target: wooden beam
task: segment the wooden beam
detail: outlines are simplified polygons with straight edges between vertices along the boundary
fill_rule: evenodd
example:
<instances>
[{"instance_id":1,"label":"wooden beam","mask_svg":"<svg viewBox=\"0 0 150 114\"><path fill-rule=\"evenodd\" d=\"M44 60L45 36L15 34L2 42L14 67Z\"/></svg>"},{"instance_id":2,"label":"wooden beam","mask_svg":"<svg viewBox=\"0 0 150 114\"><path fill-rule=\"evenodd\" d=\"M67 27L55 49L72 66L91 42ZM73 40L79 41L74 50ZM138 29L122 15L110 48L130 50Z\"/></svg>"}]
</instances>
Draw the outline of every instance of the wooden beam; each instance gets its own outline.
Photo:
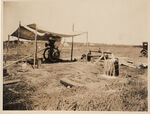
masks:
<instances>
[{"instance_id":1,"label":"wooden beam","mask_svg":"<svg viewBox=\"0 0 150 114\"><path fill-rule=\"evenodd\" d=\"M14 84L20 82L22 80L18 79L13 80L5 81L4 80L3 85L5 85Z\"/></svg>"},{"instance_id":2,"label":"wooden beam","mask_svg":"<svg viewBox=\"0 0 150 114\"><path fill-rule=\"evenodd\" d=\"M72 41L71 54L71 60L72 62L73 54L73 43L74 37L72 37ZM72 30L74 33L74 25L73 23Z\"/></svg>"},{"instance_id":3,"label":"wooden beam","mask_svg":"<svg viewBox=\"0 0 150 114\"><path fill-rule=\"evenodd\" d=\"M71 81L70 81L67 79L62 79L61 78L60 83L67 87L69 86L70 87L74 86Z\"/></svg>"},{"instance_id":4,"label":"wooden beam","mask_svg":"<svg viewBox=\"0 0 150 114\"><path fill-rule=\"evenodd\" d=\"M81 86L79 87L84 86L83 84L76 82L76 80L73 81L73 80L68 79L68 77L63 77L65 78L60 79L60 83L64 85L65 87L69 87L67 86L71 87L75 86L78 87Z\"/></svg>"},{"instance_id":5,"label":"wooden beam","mask_svg":"<svg viewBox=\"0 0 150 114\"><path fill-rule=\"evenodd\" d=\"M34 47L35 45L34 54L34 68L36 68L37 56L37 26L34 27L36 27L35 30L35 38Z\"/></svg>"}]
</instances>

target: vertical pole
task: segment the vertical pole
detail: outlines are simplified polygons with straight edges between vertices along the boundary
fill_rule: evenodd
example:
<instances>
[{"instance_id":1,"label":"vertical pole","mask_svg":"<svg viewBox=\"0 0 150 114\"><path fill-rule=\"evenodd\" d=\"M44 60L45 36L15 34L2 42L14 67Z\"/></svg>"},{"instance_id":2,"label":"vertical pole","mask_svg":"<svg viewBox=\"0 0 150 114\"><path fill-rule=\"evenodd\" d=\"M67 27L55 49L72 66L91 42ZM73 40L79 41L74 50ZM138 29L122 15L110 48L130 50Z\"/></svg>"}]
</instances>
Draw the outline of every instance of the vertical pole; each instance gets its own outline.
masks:
<instances>
[{"instance_id":1,"label":"vertical pole","mask_svg":"<svg viewBox=\"0 0 150 114\"><path fill-rule=\"evenodd\" d=\"M36 64L37 66L37 25L35 31L36 29L35 34L36 43L35 41L36 44L35 53Z\"/></svg>"},{"instance_id":2,"label":"vertical pole","mask_svg":"<svg viewBox=\"0 0 150 114\"><path fill-rule=\"evenodd\" d=\"M7 47L7 54L9 50L9 45L10 35L8 35Z\"/></svg>"},{"instance_id":3,"label":"vertical pole","mask_svg":"<svg viewBox=\"0 0 150 114\"><path fill-rule=\"evenodd\" d=\"M86 41L87 51L86 49L87 53L86 58L86 63L88 60L88 50L89 52L88 43L88 32L86 32Z\"/></svg>"},{"instance_id":4,"label":"vertical pole","mask_svg":"<svg viewBox=\"0 0 150 114\"><path fill-rule=\"evenodd\" d=\"M10 35L8 35L8 40L6 45L7 47L6 54L4 58L5 65L7 62L7 58L9 49L9 45Z\"/></svg>"},{"instance_id":5,"label":"vertical pole","mask_svg":"<svg viewBox=\"0 0 150 114\"><path fill-rule=\"evenodd\" d=\"M35 45L34 52L34 70L36 68L37 56L37 26L34 27L36 27L35 32L35 38L34 47Z\"/></svg>"},{"instance_id":6,"label":"vertical pole","mask_svg":"<svg viewBox=\"0 0 150 114\"><path fill-rule=\"evenodd\" d=\"M18 36L18 41L19 43L20 31L21 21L19 21L19 29L18 33L19 37Z\"/></svg>"},{"instance_id":7,"label":"vertical pole","mask_svg":"<svg viewBox=\"0 0 150 114\"><path fill-rule=\"evenodd\" d=\"M72 35L72 42L71 55L71 60L72 62L73 54L73 43L74 37ZM73 23L72 30L74 33L74 25Z\"/></svg>"},{"instance_id":8,"label":"vertical pole","mask_svg":"<svg viewBox=\"0 0 150 114\"><path fill-rule=\"evenodd\" d=\"M19 58L18 55L18 50L19 46L18 48L19 44L20 31L21 21L19 21L19 23L18 34L17 47L17 58Z\"/></svg>"},{"instance_id":9,"label":"vertical pole","mask_svg":"<svg viewBox=\"0 0 150 114\"><path fill-rule=\"evenodd\" d=\"M88 31L86 34L86 38L87 46L87 53L88 51Z\"/></svg>"}]
</instances>

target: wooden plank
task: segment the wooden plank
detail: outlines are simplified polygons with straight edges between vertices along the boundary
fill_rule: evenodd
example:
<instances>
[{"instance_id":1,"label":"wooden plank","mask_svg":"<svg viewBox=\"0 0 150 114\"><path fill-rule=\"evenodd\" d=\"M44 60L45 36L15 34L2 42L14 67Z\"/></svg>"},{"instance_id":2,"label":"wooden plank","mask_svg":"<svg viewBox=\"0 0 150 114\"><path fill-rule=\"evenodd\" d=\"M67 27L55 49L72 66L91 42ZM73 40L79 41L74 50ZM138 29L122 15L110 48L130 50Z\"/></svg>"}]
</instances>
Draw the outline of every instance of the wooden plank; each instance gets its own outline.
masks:
<instances>
[{"instance_id":1,"label":"wooden plank","mask_svg":"<svg viewBox=\"0 0 150 114\"><path fill-rule=\"evenodd\" d=\"M19 94L19 92L14 90L15 89L9 88L8 89L8 90L16 94Z\"/></svg>"},{"instance_id":2,"label":"wooden plank","mask_svg":"<svg viewBox=\"0 0 150 114\"><path fill-rule=\"evenodd\" d=\"M60 81L60 83L67 87L70 86L70 87L77 86L83 86L83 85L74 81L70 80L67 78L62 78Z\"/></svg>"},{"instance_id":3,"label":"wooden plank","mask_svg":"<svg viewBox=\"0 0 150 114\"><path fill-rule=\"evenodd\" d=\"M61 79L60 82L62 84L66 87L71 86L69 87L73 87L75 85L71 84L71 82L65 79Z\"/></svg>"},{"instance_id":4,"label":"wooden plank","mask_svg":"<svg viewBox=\"0 0 150 114\"><path fill-rule=\"evenodd\" d=\"M128 63L122 63L119 65L123 66L127 66L132 68L136 68L137 67L132 64Z\"/></svg>"},{"instance_id":5,"label":"wooden plank","mask_svg":"<svg viewBox=\"0 0 150 114\"><path fill-rule=\"evenodd\" d=\"M106 60L106 59L103 52L102 53L102 54L96 62L94 62L94 64L99 63L97 62L101 61L101 60L104 56L104 60Z\"/></svg>"},{"instance_id":6,"label":"wooden plank","mask_svg":"<svg viewBox=\"0 0 150 114\"><path fill-rule=\"evenodd\" d=\"M15 80L3 81L3 85L6 85L13 84L17 83L21 81L20 79L17 79Z\"/></svg>"}]
</instances>

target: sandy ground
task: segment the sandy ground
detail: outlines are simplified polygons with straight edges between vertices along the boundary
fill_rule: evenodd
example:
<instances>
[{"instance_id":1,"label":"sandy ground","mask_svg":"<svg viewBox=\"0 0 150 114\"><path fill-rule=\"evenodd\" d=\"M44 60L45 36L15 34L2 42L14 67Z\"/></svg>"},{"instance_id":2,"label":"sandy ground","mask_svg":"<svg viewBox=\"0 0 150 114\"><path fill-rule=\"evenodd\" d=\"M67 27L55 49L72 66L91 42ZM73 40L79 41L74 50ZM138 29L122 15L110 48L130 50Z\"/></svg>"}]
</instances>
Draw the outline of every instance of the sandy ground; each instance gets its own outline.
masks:
<instances>
[{"instance_id":1,"label":"sandy ground","mask_svg":"<svg viewBox=\"0 0 150 114\"><path fill-rule=\"evenodd\" d=\"M62 63L44 64L38 69L33 69L28 63L24 67L22 62L7 68L9 75L4 77L4 81L15 79L20 79L21 81L19 83L6 85L3 86L4 91L3 92L3 109L18 110L62 110L93 111L148 111L148 103L147 96L148 92L147 87L147 69L132 68L125 66L120 66L120 75L117 77L105 76L103 70L103 62L96 64L90 62L86 63L80 62L68 62ZM143 57L139 57L139 52L141 48L133 47L123 47L123 45L119 51L118 47L112 46L100 46L105 49L110 49L116 56L123 57L128 57L136 63L147 63L147 58ZM59 82L62 80L68 80L75 85L73 87L65 86ZM74 50L74 57L81 56L85 50L76 51L80 49ZM70 55L69 51L64 51L63 49L64 56ZM91 49L97 49L98 45L94 47L91 47ZM128 53L130 49L132 53Z\"/></svg>"}]
</instances>

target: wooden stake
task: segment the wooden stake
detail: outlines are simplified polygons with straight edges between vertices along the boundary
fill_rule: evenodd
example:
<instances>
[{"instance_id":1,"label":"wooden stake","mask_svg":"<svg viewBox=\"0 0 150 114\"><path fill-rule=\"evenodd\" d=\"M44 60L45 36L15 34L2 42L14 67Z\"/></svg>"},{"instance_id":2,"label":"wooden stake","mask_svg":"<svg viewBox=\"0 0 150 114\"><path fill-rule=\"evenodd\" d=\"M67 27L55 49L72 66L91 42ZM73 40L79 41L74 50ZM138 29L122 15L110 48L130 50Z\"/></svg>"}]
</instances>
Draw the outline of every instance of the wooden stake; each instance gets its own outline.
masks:
<instances>
[{"instance_id":1,"label":"wooden stake","mask_svg":"<svg viewBox=\"0 0 150 114\"><path fill-rule=\"evenodd\" d=\"M34 53L34 68L36 68L37 56L37 26L34 27L36 27L35 32L35 40L34 44L35 48Z\"/></svg>"},{"instance_id":2,"label":"wooden stake","mask_svg":"<svg viewBox=\"0 0 150 114\"><path fill-rule=\"evenodd\" d=\"M74 37L72 37L72 42L71 55L71 60L72 62L73 54L73 43ZM74 25L73 23L72 30L74 33Z\"/></svg>"}]
</instances>

